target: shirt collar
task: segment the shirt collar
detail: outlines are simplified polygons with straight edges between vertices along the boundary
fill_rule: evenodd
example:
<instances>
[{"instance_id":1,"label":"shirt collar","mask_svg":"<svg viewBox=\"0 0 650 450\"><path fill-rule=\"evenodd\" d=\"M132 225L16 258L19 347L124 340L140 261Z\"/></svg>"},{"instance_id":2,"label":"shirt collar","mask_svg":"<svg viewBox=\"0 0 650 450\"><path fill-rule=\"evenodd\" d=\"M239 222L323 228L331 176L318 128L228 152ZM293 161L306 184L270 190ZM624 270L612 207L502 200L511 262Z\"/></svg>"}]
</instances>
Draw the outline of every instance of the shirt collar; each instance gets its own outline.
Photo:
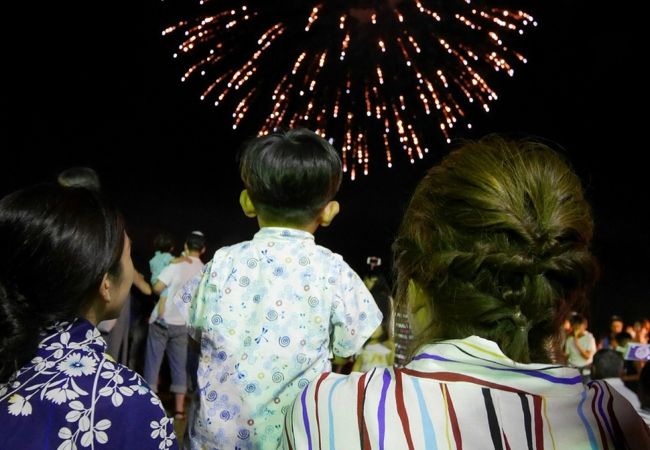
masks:
<instances>
[{"instance_id":1,"label":"shirt collar","mask_svg":"<svg viewBox=\"0 0 650 450\"><path fill-rule=\"evenodd\" d=\"M271 240L309 240L314 241L314 235L306 231L283 227L263 227L254 235L254 239Z\"/></svg>"},{"instance_id":2,"label":"shirt collar","mask_svg":"<svg viewBox=\"0 0 650 450\"><path fill-rule=\"evenodd\" d=\"M58 344L52 347L53 342L58 342L66 347L87 347L93 351L104 353L106 349L107 345L100 332L94 325L84 318L78 318L71 322L59 322L48 328L44 331L44 336L39 345L39 348L46 349L58 348Z\"/></svg>"},{"instance_id":3,"label":"shirt collar","mask_svg":"<svg viewBox=\"0 0 650 450\"><path fill-rule=\"evenodd\" d=\"M519 391L542 395L568 395L582 392L584 389L579 372L575 369L555 364L525 364L514 361L505 355L496 343L477 336L471 336L464 339L442 341L422 346L412 360L406 367L410 370L425 373L451 373L458 374L458 381L468 381L477 380L489 387L490 385L510 386Z\"/></svg>"}]
</instances>

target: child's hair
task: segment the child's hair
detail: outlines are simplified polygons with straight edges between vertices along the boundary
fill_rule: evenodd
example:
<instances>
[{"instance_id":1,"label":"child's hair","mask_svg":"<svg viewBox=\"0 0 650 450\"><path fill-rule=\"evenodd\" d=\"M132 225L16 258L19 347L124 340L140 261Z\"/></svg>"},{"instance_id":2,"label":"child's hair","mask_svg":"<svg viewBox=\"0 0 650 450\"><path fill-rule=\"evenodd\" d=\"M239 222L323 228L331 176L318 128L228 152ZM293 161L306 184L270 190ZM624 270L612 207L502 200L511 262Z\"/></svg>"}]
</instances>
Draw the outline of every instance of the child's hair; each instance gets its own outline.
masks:
<instances>
[{"instance_id":1,"label":"child's hair","mask_svg":"<svg viewBox=\"0 0 650 450\"><path fill-rule=\"evenodd\" d=\"M174 247L174 240L172 235L168 232L163 231L156 234L153 241L154 249L161 252L167 252L171 253Z\"/></svg>"},{"instance_id":2,"label":"child's hair","mask_svg":"<svg viewBox=\"0 0 650 450\"><path fill-rule=\"evenodd\" d=\"M204 248L205 244L205 238L204 234L200 231L192 231L188 236L186 240L186 245L190 251L199 251Z\"/></svg>"},{"instance_id":3,"label":"child's hair","mask_svg":"<svg viewBox=\"0 0 650 450\"><path fill-rule=\"evenodd\" d=\"M573 326L577 325L581 325L587 322L587 321L586 317L581 314L577 313L576 313L571 316L570 321L571 325Z\"/></svg>"},{"instance_id":4,"label":"child's hair","mask_svg":"<svg viewBox=\"0 0 650 450\"><path fill-rule=\"evenodd\" d=\"M297 224L307 223L314 219L322 209L335 195L340 187L342 176L342 165L340 157L332 145L312 131L305 129L294 129L255 138L247 142L240 155L240 175L258 214L265 219Z\"/></svg>"}]
</instances>

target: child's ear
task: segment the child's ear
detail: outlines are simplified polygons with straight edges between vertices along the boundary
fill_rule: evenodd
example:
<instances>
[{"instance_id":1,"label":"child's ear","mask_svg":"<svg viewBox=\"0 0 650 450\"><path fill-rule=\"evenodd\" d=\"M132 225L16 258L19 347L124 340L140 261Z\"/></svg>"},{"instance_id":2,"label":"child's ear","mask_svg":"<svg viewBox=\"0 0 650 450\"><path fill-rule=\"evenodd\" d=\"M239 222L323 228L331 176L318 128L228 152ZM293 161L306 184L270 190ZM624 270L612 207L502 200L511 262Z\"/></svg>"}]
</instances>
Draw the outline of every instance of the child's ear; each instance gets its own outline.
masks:
<instances>
[{"instance_id":1,"label":"child's ear","mask_svg":"<svg viewBox=\"0 0 650 450\"><path fill-rule=\"evenodd\" d=\"M250 218L254 218L257 214L253 203L252 202L246 189L241 192L239 200L241 207L245 215Z\"/></svg>"},{"instance_id":2,"label":"child's ear","mask_svg":"<svg viewBox=\"0 0 650 450\"><path fill-rule=\"evenodd\" d=\"M323 209L320 214L319 219L320 225L325 227L329 225L340 211L340 204L336 201L329 201Z\"/></svg>"}]
</instances>

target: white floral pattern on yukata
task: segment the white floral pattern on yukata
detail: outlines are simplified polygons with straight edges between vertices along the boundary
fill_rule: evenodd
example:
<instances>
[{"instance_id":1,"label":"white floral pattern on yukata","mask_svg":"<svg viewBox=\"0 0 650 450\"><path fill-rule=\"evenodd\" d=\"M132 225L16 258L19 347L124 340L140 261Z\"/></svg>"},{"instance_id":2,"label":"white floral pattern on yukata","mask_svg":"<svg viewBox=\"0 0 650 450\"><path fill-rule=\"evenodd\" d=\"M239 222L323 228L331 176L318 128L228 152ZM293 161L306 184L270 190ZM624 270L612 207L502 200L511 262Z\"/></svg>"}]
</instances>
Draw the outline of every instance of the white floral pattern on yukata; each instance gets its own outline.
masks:
<instances>
[{"instance_id":1,"label":"white floral pattern on yukata","mask_svg":"<svg viewBox=\"0 0 650 450\"><path fill-rule=\"evenodd\" d=\"M283 228L262 228L252 240L218 250L210 263L205 267L202 277L187 285L174 301L191 301L189 322L190 334L202 344L198 373L199 409L190 428L192 449L214 448L225 449L275 449L279 442L285 410L301 389L323 372L331 370L330 355L349 356L357 352L381 322L381 313L361 279L343 260L341 256L315 244L313 235L307 232Z\"/></svg>"},{"instance_id":2,"label":"white floral pattern on yukata","mask_svg":"<svg viewBox=\"0 0 650 450\"><path fill-rule=\"evenodd\" d=\"M140 376L126 367L115 362L104 352L106 345L99 332L89 321L79 319L72 323L60 323L48 330L48 335L39 344L37 356L12 376L8 383L0 384L0 449L40 450L44 449L71 450L79 448L92 448L104 450L130 448L164 450L177 448L172 419L167 417L159 399Z\"/></svg>"}]
</instances>

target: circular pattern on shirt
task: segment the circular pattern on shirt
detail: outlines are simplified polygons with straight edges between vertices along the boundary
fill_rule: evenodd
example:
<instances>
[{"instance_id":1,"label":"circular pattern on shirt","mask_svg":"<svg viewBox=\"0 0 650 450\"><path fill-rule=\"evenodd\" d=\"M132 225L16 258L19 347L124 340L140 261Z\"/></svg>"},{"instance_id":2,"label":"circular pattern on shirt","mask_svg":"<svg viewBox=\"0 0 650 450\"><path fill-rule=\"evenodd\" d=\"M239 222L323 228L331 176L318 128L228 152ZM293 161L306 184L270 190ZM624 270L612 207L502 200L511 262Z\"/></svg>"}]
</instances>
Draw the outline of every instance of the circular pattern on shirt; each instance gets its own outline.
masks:
<instances>
[{"instance_id":1,"label":"circular pattern on shirt","mask_svg":"<svg viewBox=\"0 0 650 450\"><path fill-rule=\"evenodd\" d=\"M308 257L302 256L301 258L300 256L298 263L302 266L306 266L310 264L310 261Z\"/></svg>"},{"instance_id":2,"label":"circular pattern on shirt","mask_svg":"<svg viewBox=\"0 0 650 450\"><path fill-rule=\"evenodd\" d=\"M276 306L280 307L280 305L281 307L283 303L281 299L280 299L275 302Z\"/></svg>"},{"instance_id":3,"label":"circular pattern on shirt","mask_svg":"<svg viewBox=\"0 0 650 450\"><path fill-rule=\"evenodd\" d=\"M278 315L276 311L275 310L271 310L267 312L266 317L269 321L275 321L278 317Z\"/></svg>"},{"instance_id":4,"label":"circular pattern on shirt","mask_svg":"<svg viewBox=\"0 0 650 450\"><path fill-rule=\"evenodd\" d=\"M309 382L310 381L305 378L301 378L298 382L298 386L300 389L304 389L309 383Z\"/></svg>"},{"instance_id":5,"label":"circular pattern on shirt","mask_svg":"<svg viewBox=\"0 0 650 450\"><path fill-rule=\"evenodd\" d=\"M248 277L244 276L243 276L241 277L240 277L238 282L241 287L246 287L250 284L250 280Z\"/></svg>"},{"instance_id":6,"label":"circular pattern on shirt","mask_svg":"<svg viewBox=\"0 0 650 450\"><path fill-rule=\"evenodd\" d=\"M284 405L281 409L281 411L282 415L286 415L286 413L288 409L288 405Z\"/></svg>"},{"instance_id":7,"label":"circular pattern on shirt","mask_svg":"<svg viewBox=\"0 0 650 450\"><path fill-rule=\"evenodd\" d=\"M240 429L237 435L238 438L242 440L246 440L249 438L250 434L250 432L249 431L245 429Z\"/></svg>"},{"instance_id":8,"label":"circular pattern on shirt","mask_svg":"<svg viewBox=\"0 0 650 450\"><path fill-rule=\"evenodd\" d=\"M292 259L291 257L287 257L286 256L285 261L287 264L291 264L292 263Z\"/></svg>"},{"instance_id":9,"label":"circular pattern on shirt","mask_svg":"<svg viewBox=\"0 0 650 450\"><path fill-rule=\"evenodd\" d=\"M319 304L319 300L317 297L311 296L308 299L308 303L310 307L315 307Z\"/></svg>"},{"instance_id":10,"label":"circular pattern on shirt","mask_svg":"<svg viewBox=\"0 0 650 450\"><path fill-rule=\"evenodd\" d=\"M251 393L255 391L256 389L256 387L254 383L250 383L246 385L244 389L247 393Z\"/></svg>"},{"instance_id":11,"label":"circular pattern on shirt","mask_svg":"<svg viewBox=\"0 0 650 450\"><path fill-rule=\"evenodd\" d=\"M228 421L231 417L230 411L224 410L220 413L220 418L224 421Z\"/></svg>"},{"instance_id":12,"label":"circular pattern on shirt","mask_svg":"<svg viewBox=\"0 0 650 450\"><path fill-rule=\"evenodd\" d=\"M368 315L364 312L362 312L359 317L360 320L362 321L366 320L367 316Z\"/></svg>"},{"instance_id":13,"label":"circular pattern on shirt","mask_svg":"<svg viewBox=\"0 0 650 450\"><path fill-rule=\"evenodd\" d=\"M296 361L301 364L305 363L307 360L307 358L305 354L303 353L298 353L296 357Z\"/></svg>"},{"instance_id":14,"label":"circular pattern on shirt","mask_svg":"<svg viewBox=\"0 0 650 450\"><path fill-rule=\"evenodd\" d=\"M183 292L182 297L181 297L183 302L186 303L190 303L192 298L192 295L188 292Z\"/></svg>"},{"instance_id":15,"label":"circular pattern on shirt","mask_svg":"<svg viewBox=\"0 0 650 450\"><path fill-rule=\"evenodd\" d=\"M274 276L278 276L278 277L283 275L284 271L283 267L279 266L278 266L274 268L273 273Z\"/></svg>"},{"instance_id":16,"label":"circular pattern on shirt","mask_svg":"<svg viewBox=\"0 0 650 450\"><path fill-rule=\"evenodd\" d=\"M279 345L282 347L287 347L290 343L290 337L288 336L281 336L279 339Z\"/></svg>"},{"instance_id":17,"label":"circular pattern on shirt","mask_svg":"<svg viewBox=\"0 0 650 450\"><path fill-rule=\"evenodd\" d=\"M274 372L272 376L272 380L273 382L278 383L282 382L284 380L284 376L282 372Z\"/></svg>"},{"instance_id":18,"label":"circular pattern on shirt","mask_svg":"<svg viewBox=\"0 0 650 450\"><path fill-rule=\"evenodd\" d=\"M250 258L249 260L248 258L246 265L250 268L254 268L256 267L258 263L256 259L252 258Z\"/></svg>"},{"instance_id":19,"label":"circular pattern on shirt","mask_svg":"<svg viewBox=\"0 0 650 450\"><path fill-rule=\"evenodd\" d=\"M310 286L308 285L304 285L303 287L304 291L308 291L310 290Z\"/></svg>"},{"instance_id":20,"label":"circular pattern on shirt","mask_svg":"<svg viewBox=\"0 0 650 450\"><path fill-rule=\"evenodd\" d=\"M272 247L276 244L273 242L268 242L267 246L270 247Z\"/></svg>"},{"instance_id":21,"label":"circular pattern on shirt","mask_svg":"<svg viewBox=\"0 0 650 450\"><path fill-rule=\"evenodd\" d=\"M228 330L228 332L231 336L236 334L236 330L231 328L231 329Z\"/></svg>"},{"instance_id":22,"label":"circular pattern on shirt","mask_svg":"<svg viewBox=\"0 0 650 450\"><path fill-rule=\"evenodd\" d=\"M247 353L243 353L245 354L242 354L241 358L242 360L246 360L248 357Z\"/></svg>"},{"instance_id":23,"label":"circular pattern on shirt","mask_svg":"<svg viewBox=\"0 0 650 450\"><path fill-rule=\"evenodd\" d=\"M217 392L213 390L211 390L206 397L208 401L212 402L216 400L218 396Z\"/></svg>"},{"instance_id":24,"label":"circular pattern on shirt","mask_svg":"<svg viewBox=\"0 0 650 450\"><path fill-rule=\"evenodd\" d=\"M254 425L254 421L253 419L249 419L247 422L247 423L249 426L253 426Z\"/></svg>"},{"instance_id":25,"label":"circular pattern on shirt","mask_svg":"<svg viewBox=\"0 0 650 450\"><path fill-rule=\"evenodd\" d=\"M231 293L231 289L229 288L227 288L224 290L225 294L229 294Z\"/></svg>"},{"instance_id":26,"label":"circular pattern on shirt","mask_svg":"<svg viewBox=\"0 0 650 450\"><path fill-rule=\"evenodd\" d=\"M263 372L259 372L257 376L259 378L257 379L263 380L265 377L265 373Z\"/></svg>"},{"instance_id":27,"label":"circular pattern on shirt","mask_svg":"<svg viewBox=\"0 0 650 450\"><path fill-rule=\"evenodd\" d=\"M274 400L273 400L275 404L279 404L281 400L279 399L281 398L275 397Z\"/></svg>"},{"instance_id":28,"label":"circular pattern on shirt","mask_svg":"<svg viewBox=\"0 0 650 450\"><path fill-rule=\"evenodd\" d=\"M227 359L227 355L225 351L219 351L217 354L217 359L222 360L220 361L225 361Z\"/></svg>"},{"instance_id":29,"label":"circular pattern on shirt","mask_svg":"<svg viewBox=\"0 0 650 450\"><path fill-rule=\"evenodd\" d=\"M329 277L328 279L328 283L330 284L334 284L336 283L336 279L333 277Z\"/></svg>"},{"instance_id":30,"label":"circular pattern on shirt","mask_svg":"<svg viewBox=\"0 0 650 450\"><path fill-rule=\"evenodd\" d=\"M321 316L317 316L314 318L314 322L317 324L319 324L323 321L322 320Z\"/></svg>"},{"instance_id":31,"label":"circular pattern on shirt","mask_svg":"<svg viewBox=\"0 0 650 450\"><path fill-rule=\"evenodd\" d=\"M217 325L219 325L223 323L223 318L218 314L216 314L212 316L211 320L212 324Z\"/></svg>"},{"instance_id":32,"label":"circular pattern on shirt","mask_svg":"<svg viewBox=\"0 0 650 450\"><path fill-rule=\"evenodd\" d=\"M307 345L306 344L306 340L304 339L303 339L300 341L300 345L303 346Z\"/></svg>"},{"instance_id":33,"label":"circular pattern on shirt","mask_svg":"<svg viewBox=\"0 0 650 450\"><path fill-rule=\"evenodd\" d=\"M255 303L260 303L261 299L261 295L257 294L255 296L254 294L253 301Z\"/></svg>"}]
</instances>

